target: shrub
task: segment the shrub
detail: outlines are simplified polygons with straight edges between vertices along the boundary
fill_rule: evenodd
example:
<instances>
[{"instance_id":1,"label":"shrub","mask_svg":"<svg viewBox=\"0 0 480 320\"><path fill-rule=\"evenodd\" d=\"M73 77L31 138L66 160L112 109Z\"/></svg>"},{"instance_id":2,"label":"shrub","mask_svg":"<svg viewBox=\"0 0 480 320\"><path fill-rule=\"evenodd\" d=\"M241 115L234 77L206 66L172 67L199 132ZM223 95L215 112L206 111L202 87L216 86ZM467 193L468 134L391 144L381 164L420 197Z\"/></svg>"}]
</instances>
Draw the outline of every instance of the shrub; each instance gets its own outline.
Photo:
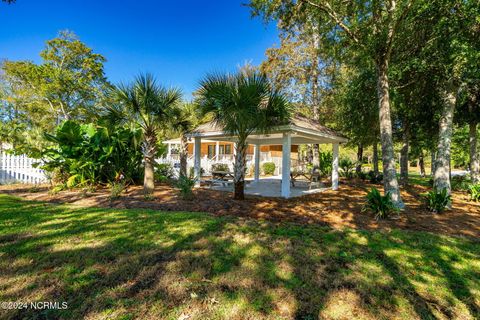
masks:
<instances>
[{"instance_id":1,"label":"shrub","mask_svg":"<svg viewBox=\"0 0 480 320\"><path fill-rule=\"evenodd\" d=\"M470 184L471 186L471 181L468 176L453 176L451 180L451 186L452 190L461 191L465 191L469 190Z\"/></svg>"},{"instance_id":2,"label":"shrub","mask_svg":"<svg viewBox=\"0 0 480 320\"><path fill-rule=\"evenodd\" d=\"M451 203L451 197L448 193L447 189L445 188L439 191L435 189L429 192L424 196L426 201L427 208L432 212L437 213L442 213Z\"/></svg>"},{"instance_id":3,"label":"shrub","mask_svg":"<svg viewBox=\"0 0 480 320\"><path fill-rule=\"evenodd\" d=\"M123 192L125 188L125 184L122 182L113 182L110 186L110 197L109 195L110 200L114 200L120 198L120 197Z\"/></svg>"},{"instance_id":4,"label":"shrub","mask_svg":"<svg viewBox=\"0 0 480 320\"><path fill-rule=\"evenodd\" d=\"M265 175L273 175L275 172L275 163L271 162L265 162L262 164L262 168Z\"/></svg>"},{"instance_id":5,"label":"shrub","mask_svg":"<svg viewBox=\"0 0 480 320\"><path fill-rule=\"evenodd\" d=\"M35 185L31 187L28 191L30 193L36 193L40 191L40 189L36 183Z\"/></svg>"},{"instance_id":6,"label":"shrub","mask_svg":"<svg viewBox=\"0 0 480 320\"><path fill-rule=\"evenodd\" d=\"M340 167L342 171L341 172L342 176L347 177L345 178L349 179L353 178L354 174L353 168L354 170L355 166L355 162L348 158L342 158L339 163L339 167Z\"/></svg>"},{"instance_id":7,"label":"shrub","mask_svg":"<svg viewBox=\"0 0 480 320\"><path fill-rule=\"evenodd\" d=\"M223 163L216 163L211 166L211 171L229 171L229 168L227 164Z\"/></svg>"},{"instance_id":8,"label":"shrub","mask_svg":"<svg viewBox=\"0 0 480 320\"><path fill-rule=\"evenodd\" d=\"M375 172L373 170L368 172L367 177L369 179L370 183L374 184L378 184L382 182L383 180L383 174L375 174Z\"/></svg>"},{"instance_id":9,"label":"shrub","mask_svg":"<svg viewBox=\"0 0 480 320\"><path fill-rule=\"evenodd\" d=\"M331 152L320 152L319 155L319 163L320 161L319 169L322 176L330 176L332 172L332 168L333 156Z\"/></svg>"},{"instance_id":10,"label":"shrub","mask_svg":"<svg viewBox=\"0 0 480 320\"><path fill-rule=\"evenodd\" d=\"M159 182L166 182L172 179L175 175L173 167L168 163L164 163L160 164L155 165L155 180Z\"/></svg>"},{"instance_id":11,"label":"shrub","mask_svg":"<svg viewBox=\"0 0 480 320\"><path fill-rule=\"evenodd\" d=\"M151 193L147 193L143 195L144 200L147 201L153 201L155 198L153 194Z\"/></svg>"},{"instance_id":12,"label":"shrub","mask_svg":"<svg viewBox=\"0 0 480 320\"><path fill-rule=\"evenodd\" d=\"M196 179L194 179L184 176L180 176L177 182L177 188L179 188L182 199L186 200L190 200L193 198L193 194L192 190L196 182Z\"/></svg>"},{"instance_id":13,"label":"shrub","mask_svg":"<svg viewBox=\"0 0 480 320\"><path fill-rule=\"evenodd\" d=\"M377 188L372 188L366 197L366 202L362 210L363 211L369 210L373 212L377 220L387 218L390 214L390 213L399 210L395 206L393 202L389 193L382 196Z\"/></svg>"},{"instance_id":14,"label":"shrub","mask_svg":"<svg viewBox=\"0 0 480 320\"><path fill-rule=\"evenodd\" d=\"M67 187L66 183L62 183L64 184L58 184L53 187L49 192L51 194L56 194L67 189Z\"/></svg>"},{"instance_id":15,"label":"shrub","mask_svg":"<svg viewBox=\"0 0 480 320\"><path fill-rule=\"evenodd\" d=\"M480 182L479 184L472 185L471 184L469 188L470 200L472 201L476 201L476 202L480 201Z\"/></svg>"},{"instance_id":16,"label":"shrub","mask_svg":"<svg viewBox=\"0 0 480 320\"><path fill-rule=\"evenodd\" d=\"M189 172L189 176L192 180L194 177L194 167L190 167ZM205 173L205 170L202 168L200 168L200 174L202 177Z\"/></svg>"},{"instance_id":17,"label":"shrub","mask_svg":"<svg viewBox=\"0 0 480 320\"><path fill-rule=\"evenodd\" d=\"M357 173L357 177L363 181L365 181L367 179L368 175L368 174L362 171L361 171Z\"/></svg>"},{"instance_id":18,"label":"shrub","mask_svg":"<svg viewBox=\"0 0 480 320\"><path fill-rule=\"evenodd\" d=\"M83 186L88 184L93 185L113 181L120 172L129 180L138 180L141 175L142 153L136 142L140 139L141 131L138 129L132 130L120 127L106 127L95 124L81 124L75 121L68 120L58 127L54 135L44 133L46 140L53 143L53 147L47 149L42 152L43 165L40 167L51 174L53 184L63 183L71 187Z\"/></svg>"}]
</instances>

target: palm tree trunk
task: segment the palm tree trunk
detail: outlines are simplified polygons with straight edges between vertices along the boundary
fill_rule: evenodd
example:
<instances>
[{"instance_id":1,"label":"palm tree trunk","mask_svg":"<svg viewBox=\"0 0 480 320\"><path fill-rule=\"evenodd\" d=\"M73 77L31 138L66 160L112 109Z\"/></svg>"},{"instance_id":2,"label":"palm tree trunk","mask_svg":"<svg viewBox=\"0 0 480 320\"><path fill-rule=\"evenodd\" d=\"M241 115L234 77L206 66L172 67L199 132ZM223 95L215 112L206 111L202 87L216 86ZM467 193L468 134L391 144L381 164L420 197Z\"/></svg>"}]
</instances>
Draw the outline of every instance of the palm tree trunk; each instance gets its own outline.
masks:
<instances>
[{"instance_id":1,"label":"palm tree trunk","mask_svg":"<svg viewBox=\"0 0 480 320\"><path fill-rule=\"evenodd\" d=\"M188 142L186 134L183 133L181 136L180 152L179 157L180 155L180 176L187 176L187 167L188 147Z\"/></svg>"},{"instance_id":2,"label":"palm tree trunk","mask_svg":"<svg viewBox=\"0 0 480 320\"><path fill-rule=\"evenodd\" d=\"M144 193L147 195L152 194L154 190L154 159L149 157L145 157L144 160L145 171L144 172Z\"/></svg>"},{"instance_id":3,"label":"palm tree trunk","mask_svg":"<svg viewBox=\"0 0 480 320\"><path fill-rule=\"evenodd\" d=\"M480 182L480 169L479 156L477 150L477 121L473 121L469 123L469 133L470 155L470 169L472 181L473 183L477 183Z\"/></svg>"},{"instance_id":4,"label":"palm tree trunk","mask_svg":"<svg viewBox=\"0 0 480 320\"><path fill-rule=\"evenodd\" d=\"M154 182L154 164L156 153L156 135L153 133L145 133L145 137L142 146L142 152L144 156L144 195L151 195L153 192L155 187Z\"/></svg>"},{"instance_id":5,"label":"palm tree trunk","mask_svg":"<svg viewBox=\"0 0 480 320\"><path fill-rule=\"evenodd\" d=\"M247 144L243 141L239 142L235 146L236 150L234 168L234 199L239 200L243 200L245 196L244 197L245 176L246 158Z\"/></svg>"},{"instance_id":6,"label":"palm tree trunk","mask_svg":"<svg viewBox=\"0 0 480 320\"><path fill-rule=\"evenodd\" d=\"M450 154L451 142L453 127L453 118L456 101L456 96L453 90L445 92L444 101L444 105L439 125L439 138L437 152L437 157L435 165L434 180L434 188L440 191L446 188L449 195L451 191L450 178Z\"/></svg>"},{"instance_id":7,"label":"palm tree trunk","mask_svg":"<svg viewBox=\"0 0 480 320\"><path fill-rule=\"evenodd\" d=\"M384 189L385 193L389 193L396 207L401 208L405 207L402 201L396 174L395 161L393 145L392 130L389 93L388 66L388 61L384 59L377 62L377 87L379 107L380 135L381 139L384 182Z\"/></svg>"}]
</instances>

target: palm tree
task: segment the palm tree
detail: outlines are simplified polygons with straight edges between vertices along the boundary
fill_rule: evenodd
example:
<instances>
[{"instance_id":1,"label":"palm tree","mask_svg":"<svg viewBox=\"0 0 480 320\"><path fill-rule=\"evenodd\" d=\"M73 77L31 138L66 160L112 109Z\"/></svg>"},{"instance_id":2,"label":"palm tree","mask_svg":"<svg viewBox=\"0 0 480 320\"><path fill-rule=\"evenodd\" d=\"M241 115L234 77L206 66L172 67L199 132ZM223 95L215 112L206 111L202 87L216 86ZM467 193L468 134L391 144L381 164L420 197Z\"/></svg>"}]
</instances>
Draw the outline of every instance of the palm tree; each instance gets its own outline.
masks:
<instances>
[{"instance_id":1,"label":"palm tree","mask_svg":"<svg viewBox=\"0 0 480 320\"><path fill-rule=\"evenodd\" d=\"M116 103L108 108L108 116L110 120L117 123L132 124L141 128L143 133L141 147L144 159L144 191L146 195L152 194L154 189L154 163L157 152L157 136L163 125L166 123L169 111L172 108L181 100L181 92L177 89L167 89L157 84L156 79L149 73L137 76L134 82L128 85L121 84L115 87L113 91L113 96Z\"/></svg>"},{"instance_id":2,"label":"palm tree","mask_svg":"<svg viewBox=\"0 0 480 320\"><path fill-rule=\"evenodd\" d=\"M288 122L291 114L285 97L272 87L265 74L250 69L246 69L235 74L228 74L224 75L216 74L209 75L201 81L200 88L197 93L197 102L201 111L205 115L210 114L214 122L222 127L226 133L236 137L234 172L234 199L244 199L244 182L246 166L247 137L253 133L267 133L275 126Z\"/></svg>"},{"instance_id":3,"label":"palm tree","mask_svg":"<svg viewBox=\"0 0 480 320\"><path fill-rule=\"evenodd\" d=\"M185 103L171 109L169 116L169 120L172 130L178 134L180 134L180 150L179 154L180 158L180 176L187 176L187 168L188 146L188 141L187 134L197 126L201 121L199 113L196 105L192 103Z\"/></svg>"}]
</instances>

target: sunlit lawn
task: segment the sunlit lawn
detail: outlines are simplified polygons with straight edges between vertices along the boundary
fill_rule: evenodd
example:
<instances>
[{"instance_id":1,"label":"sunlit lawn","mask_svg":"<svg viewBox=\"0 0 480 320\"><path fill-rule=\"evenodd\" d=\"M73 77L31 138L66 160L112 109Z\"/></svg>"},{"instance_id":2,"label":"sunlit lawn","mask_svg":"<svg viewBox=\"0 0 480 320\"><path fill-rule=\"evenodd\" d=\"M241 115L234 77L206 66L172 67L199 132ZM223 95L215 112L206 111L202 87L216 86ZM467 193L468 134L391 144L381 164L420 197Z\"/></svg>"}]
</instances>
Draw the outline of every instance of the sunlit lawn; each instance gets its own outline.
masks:
<instances>
[{"instance_id":1,"label":"sunlit lawn","mask_svg":"<svg viewBox=\"0 0 480 320\"><path fill-rule=\"evenodd\" d=\"M144 210L116 210L81 208L24 201L0 194L0 301L68 301L68 310L0 310L0 318L7 318L122 319L245 319L388 318L415 319L451 318L466 319L477 317L480 313L480 242L416 232L394 231L388 232L333 231L327 228L298 226L290 224L275 225L256 221L214 217L196 213L172 213Z\"/></svg>"}]
</instances>

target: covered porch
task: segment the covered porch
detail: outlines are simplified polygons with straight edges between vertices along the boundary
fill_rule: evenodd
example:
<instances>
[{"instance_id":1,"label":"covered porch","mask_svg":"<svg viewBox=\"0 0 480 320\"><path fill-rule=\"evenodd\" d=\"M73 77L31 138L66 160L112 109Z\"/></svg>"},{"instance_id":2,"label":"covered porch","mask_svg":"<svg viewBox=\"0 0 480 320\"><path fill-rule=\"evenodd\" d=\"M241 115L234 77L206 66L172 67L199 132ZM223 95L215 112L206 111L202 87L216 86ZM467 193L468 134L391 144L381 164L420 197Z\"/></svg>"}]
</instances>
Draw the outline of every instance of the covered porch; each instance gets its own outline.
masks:
<instances>
[{"instance_id":1,"label":"covered porch","mask_svg":"<svg viewBox=\"0 0 480 320\"><path fill-rule=\"evenodd\" d=\"M324 190L326 186L319 186L313 189L308 186L304 187L300 180L292 186L291 175L292 170L291 151L291 145L310 144L331 144L333 159L332 166L331 183L330 187L334 190L338 190L339 170L339 144L347 142L347 139L334 131L311 120L303 117L295 116L289 124L274 127L269 134L251 134L246 142L254 146L254 155L253 159L254 167L254 178L246 181L245 193L263 196L276 197L278 196L286 198L317 192ZM191 135L194 140L194 175L197 180L197 186L200 187L201 183L201 148L202 138L211 141L235 142L237 138L226 133L213 123L209 122L198 127ZM281 175L277 177L264 178L260 179L260 147L263 145L282 145ZM218 188L219 189L231 190L231 186L226 185Z\"/></svg>"},{"instance_id":2,"label":"covered porch","mask_svg":"<svg viewBox=\"0 0 480 320\"><path fill-rule=\"evenodd\" d=\"M250 195L266 197L282 197L282 175L278 175L274 176L261 177L256 181L252 178L246 178L245 190L245 194ZM297 180L294 185L290 185L290 198L297 197L320 192L331 188L325 184L321 183L312 188L309 187L308 181L301 180ZM210 188L212 189L222 191L233 191L233 184L231 185L217 185Z\"/></svg>"}]
</instances>

